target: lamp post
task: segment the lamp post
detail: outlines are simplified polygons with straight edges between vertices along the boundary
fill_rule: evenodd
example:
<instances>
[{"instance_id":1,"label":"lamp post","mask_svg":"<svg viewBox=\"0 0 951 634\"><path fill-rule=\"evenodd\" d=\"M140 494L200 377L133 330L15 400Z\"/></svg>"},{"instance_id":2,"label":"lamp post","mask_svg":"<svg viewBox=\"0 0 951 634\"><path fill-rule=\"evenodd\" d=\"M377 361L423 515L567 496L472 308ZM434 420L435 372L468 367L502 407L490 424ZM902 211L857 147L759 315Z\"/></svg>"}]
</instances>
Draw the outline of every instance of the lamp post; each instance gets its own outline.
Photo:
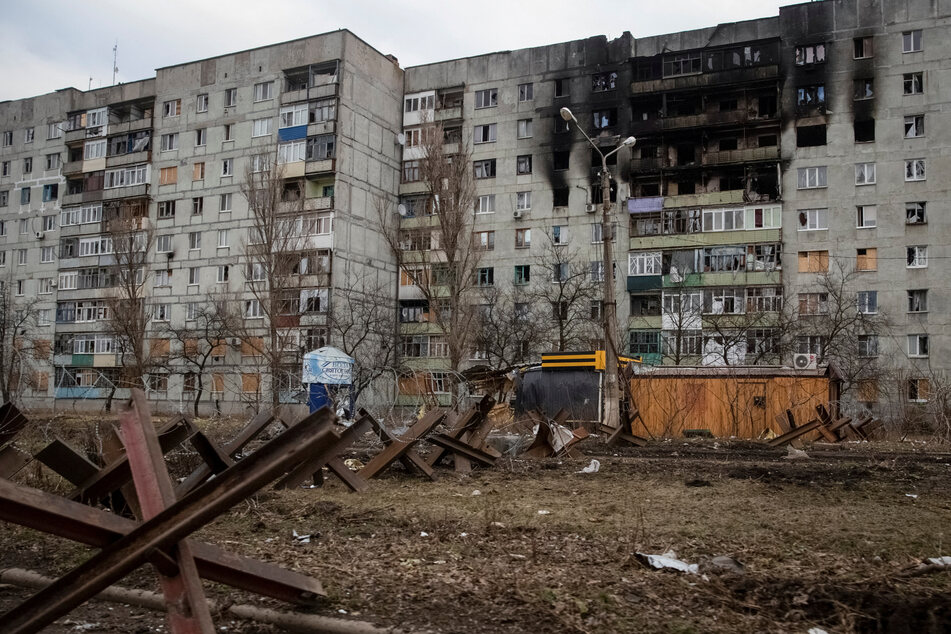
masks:
<instances>
[{"instance_id":1,"label":"lamp post","mask_svg":"<svg viewBox=\"0 0 951 634\"><path fill-rule=\"evenodd\" d=\"M597 145L587 134L580 125L570 109L563 107L560 111L561 118L567 122L573 121L589 143L600 155L602 164L600 173L602 193L603 295L603 305L602 314L605 337L605 361L604 382L605 402L602 423L616 430L620 430L620 393L618 379L616 302L613 263L613 235L611 219L610 176L607 165L607 158L625 147L631 147L636 143L636 139L629 135L623 142L605 155Z\"/></svg>"}]
</instances>

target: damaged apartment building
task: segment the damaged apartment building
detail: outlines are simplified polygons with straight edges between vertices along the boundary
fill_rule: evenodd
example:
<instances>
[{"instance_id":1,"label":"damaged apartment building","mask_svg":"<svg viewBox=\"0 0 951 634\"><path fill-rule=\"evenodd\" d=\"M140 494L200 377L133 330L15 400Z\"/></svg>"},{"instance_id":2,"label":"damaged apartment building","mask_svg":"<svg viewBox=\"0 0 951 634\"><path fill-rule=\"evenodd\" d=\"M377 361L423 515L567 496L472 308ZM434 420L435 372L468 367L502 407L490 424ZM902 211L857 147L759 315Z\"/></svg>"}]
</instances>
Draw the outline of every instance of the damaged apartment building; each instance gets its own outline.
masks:
<instances>
[{"instance_id":1,"label":"damaged apartment building","mask_svg":"<svg viewBox=\"0 0 951 634\"><path fill-rule=\"evenodd\" d=\"M232 293L249 323L264 317L250 288L260 281L244 255L254 220L241 191L246 174L272 155L288 180L283 202L300 217L301 238L294 250L308 263L279 323L292 341L282 362L282 397L290 398L298 386L301 353L335 341L329 323L335 298L356 279L377 279L392 304L395 363L425 376L425 390L441 393L451 385L446 340L379 228L380 200L392 207L406 236L432 225L432 202L419 172L420 140L428 120L442 124L447 155L464 146L470 150L475 191L471 231L481 253L473 274L476 290L514 291L544 304L544 293L526 291L557 283L550 254L561 249L596 287L603 281L600 158L575 125L558 116L564 106L605 153L631 135L637 143L610 156L610 198L615 207L613 272L623 351L650 363L701 365L787 364L799 353L823 363L831 354L830 316L848 308L864 317L849 322L851 348L842 354L897 370L897 393L906 401L926 401L948 358L947 292L938 284L948 256L948 95L940 91L951 54L948 5L924 0L826 1L784 6L776 16L651 37L598 37L403 68L346 30L161 69L151 79L87 92L72 89L0 104L0 275L16 297L37 297L33 375L24 398L103 399L121 364L114 337L101 326L108 317L103 288L115 284L106 226L113 211L133 208L155 235L146 287L151 321L185 324L217 290ZM244 405L262 391L262 363L253 345L229 337L205 370L205 385L221 402ZM151 397L179 403L194 391L194 374L165 367L148 376ZM583 347L603 346L599 292L574 307L589 322ZM856 372L853 398L874 405L884 379ZM519 348L517 361L536 361L552 342L534 340ZM154 323L149 333L160 356L177 345ZM400 246L407 251L439 251L438 241L409 238ZM474 346L464 366L486 364L486 352ZM568 311L557 303L539 311Z\"/></svg>"}]
</instances>

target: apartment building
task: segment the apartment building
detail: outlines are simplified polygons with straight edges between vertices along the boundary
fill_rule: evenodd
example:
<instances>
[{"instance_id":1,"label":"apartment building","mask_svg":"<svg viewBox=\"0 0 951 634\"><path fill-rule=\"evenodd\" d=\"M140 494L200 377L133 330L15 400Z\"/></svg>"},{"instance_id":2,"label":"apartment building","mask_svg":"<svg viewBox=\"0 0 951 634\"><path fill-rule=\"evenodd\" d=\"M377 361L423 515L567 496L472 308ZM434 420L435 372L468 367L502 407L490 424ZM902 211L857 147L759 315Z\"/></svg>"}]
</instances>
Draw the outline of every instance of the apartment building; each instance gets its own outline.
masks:
<instances>
[{"instance_id":1,"label":"apartment building","mask_svg":"<svg viewBox=\"0 0 951 634\"><path fill-rule=\"evenodd\" d=\"M400 367L411 371L398 387L413 403L421 390L444 398L453 383L446 338L406 262L439 262L434 197L419 172L429 122L440 125L445 156L467 155L473 179L472 244L477 253L470 309L485 313L504 298L514 316L534 327L509 333L504 355L475 340L462 367L532 361L550 349L601 347L602 240L607 229L616 241L612 269L623 350L650 363L689 365L788 364L795 352L835 361L854 388L848 398L874 410L889 398L904 403L925 401L945 380L946 292L939 282L947 256L948 96L941 91L949 58L948 9L922 0L815 2L783 7L777 16L652 37L591 38L405 68L345 30L157 70L153 79L87 92L70 89L0 105L0 273L16 299L36 296L35 376L23 395L38 398L100 399L120 375L121 358L101 324L109 318L103 296L114 283L107 221L131 212L153 236L146 285L153 340L168 339L169 324L187 324L213 294L231 296L250 326L264 321L254 289L262 272L247 260L256 222L241 188L251 177L278 165L284 183L280 204L299 229L293 250L302 267L278 320L289 341L281 372L281 399L293 399L301 352L335 342L331 317L341 292L366 280L385 290ZM261 396L263 367L255 343L231 338L217 346L205 380L217 400L237 406ZM150 396L171 403L187 401L196 377L172 365L149 373ZM637 143L610 156L613 226L600 222L600 157L633 134ZM383 233L380 212L398 222L399 248ZM155 354L174 356L175 342L158 343ZM847 332L847 346L833 342L830 333ZM578 124L558 115L569 107ZM570 278L577 294L561 294Z\"/></svg>"}]
</instances>

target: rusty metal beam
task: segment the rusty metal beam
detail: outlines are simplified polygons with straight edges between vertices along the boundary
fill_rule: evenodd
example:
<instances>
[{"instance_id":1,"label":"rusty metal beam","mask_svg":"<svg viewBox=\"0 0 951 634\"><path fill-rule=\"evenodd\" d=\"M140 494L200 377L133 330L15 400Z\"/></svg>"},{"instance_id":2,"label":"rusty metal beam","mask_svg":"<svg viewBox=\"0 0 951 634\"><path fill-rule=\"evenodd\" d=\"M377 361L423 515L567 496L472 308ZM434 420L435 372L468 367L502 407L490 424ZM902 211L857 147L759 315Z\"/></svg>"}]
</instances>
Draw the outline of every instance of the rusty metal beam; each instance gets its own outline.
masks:
<instances>
[{"instance_id":1,"label":"rusty metal beam","mask_svg":"<svg viewBox=\"0 0 951 634\"><path fill-rule=\"evenodd\" d=\"M137 524L132 520L39 490L0 480L0 519L98 548L106 547L134 529ZM324 595L324 590L317 580L277 566L231 553L213 545L189 539L200 576L205 579L291 603L312 604L317 597Z\"/></svg>"},{"instance_id":2,"label":"rusty metal beam","mask_svg":"<svg viewBox=\"0 0 951 634\"><path fill-rule=\"evenodd\" d=\"M12 440L29 421L12 402L7 402L0 406L0 446Z\"/></svg>"},{"instance_id":3,"label":"rusty metal beam","mask_svg":"<svg viewBox=\"0 0 951 634\"><path fill-rule=\"evenodd\" d=\"M436 478L430 466L414 451L413 446L423 436L429 433L446 415L445 411L439 410L432 410L426 414L406 431L401 438L395 437L378 421L365 411L360 409L361 416L369 416L372 424L385 444L384 449L367 463L360 472L361 476L367 479L371 478L397 460L401 460L408 470L417 469L432 479Z\"/></svg>"},{"instance_id":4,"label":"rusty metal beam","mask_svg":"<svg viewBox=\"0 0 951 634\"><path fill-rule=\"evenodd\" d=\"M288 473L275 484L273 488L293 488L299 486L306 478L322 469L330 460L321 460L317 457L306 461ZM337 443L341 454L372 426L369 415L363 415L349 427L339 434ZM347 477L338 473L336 469L331 469L353 490L361 490L366 488L365 478L359 477L364 481L362 487L355 488L350 484L356 479ZM343 465L347 472L353 473Z\"/></svg>"},{"instance_id":5,"label":"rusty metal beam","mask_svg":"<svg viewBox=\"0 0 951 634\"><path fill-rule=\"evenodd\" d=\"M469 445L465 442L452 437L446 434L436 434L426 438L430 443L456 454L456 459L460 456L479 463L485 466L493 466L499 457L498 452L491 452L475 447Z\"/></svg>"},{"instance_id":6,"label":"rusty metal beam","mask_svg":"<svg viewBox=\"0 0 951 634\"><path fill-rule=\"evenodd\" d=\"M17 449L13 445L9 445L0 450L0 478L10 478L30 462L32 459L30 455Z\"/></svg>"},{"instance_id":7,"label":"rusty metal beam","mask_svg":"<svg viewBox=\"0 0 951 634\"><path fill-rule=\"evenodd\" d=\"M245 498L298 462L333 443L333 433L320 427L320 421L295 425L251 455L135 529L0 618L0 630L8 634L34 632L53 622L147 561L151 551L169 546L208 523L236 503ZM325 416L332 419L333 413L325 409Z\"/></svg>"}]
</instances>

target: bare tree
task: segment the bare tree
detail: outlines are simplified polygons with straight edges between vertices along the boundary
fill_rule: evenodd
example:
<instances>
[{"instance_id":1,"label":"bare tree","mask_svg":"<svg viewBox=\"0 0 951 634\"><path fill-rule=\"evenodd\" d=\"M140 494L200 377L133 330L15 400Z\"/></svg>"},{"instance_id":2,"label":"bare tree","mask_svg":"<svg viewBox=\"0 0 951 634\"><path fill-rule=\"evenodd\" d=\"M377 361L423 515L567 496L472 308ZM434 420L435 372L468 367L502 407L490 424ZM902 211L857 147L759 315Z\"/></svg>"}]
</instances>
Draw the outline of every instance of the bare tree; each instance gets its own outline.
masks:
<instances>
[{"instance_id":1,"label":"bare tree","mask_svg":"<svg viewBox=\"0 0 951 634\"><path fill-rule=\"evenodd\" d=\"M37 320L36 306L38 302L36 296L19 298L15 294L14 282L11 275L5 280L0 280L0 394L5 402L15 400L23 388L31 384L32 376L32 359L37 355L36 343L32 337Z\"/></svg>"},{"instance_id":2,"label":"bare tree","mask_svg":"<svg viewBox=\"0 0 951 634\"><path fill-rule=\"evenodd\" d=\"M193 395L193 412L196 418L199 414L199 406L205 391L205 380L208 368L213 357L221 355L227 344L228 338L234 338L241 329L241 316L236 307L236 300L233 296L224 294L214 295L209 294L204 302L198 306L192 319L187 320L180 326L173 326L169 321L163 330L174 345L168 357L167 368L184 375L186 392L189 387Z\"/></svg>"},{"instance_id":3,"label":"bare tree","mask_svg":"<svg viewBox=\"0 0 951 634\"><path fill-rule=\"evenodd\" d=\"M146 206L143 202L127 205L109 207L104 211L108 214L107 227L115 259L110 290L105 299L108 315L105 328L114 338L114 344L123 368L124 387L142 387L146 377L152 368L151 347L147 337L147 331L152 315L146 300L145 286L150 276L148 259L155 240L154 232L148 223ZM112 383L105 407L108 412L118 385Z\"/></svg>"},{"instance_id":4,"label":"bare tree","mask_svg":"<svg viewBox=\"0 0 951 634\"><path fill-rule=\"evenodd\" d=\"M532 301L531 290L522 290L517 286L502 288L496 286L480 290L477 297L481 303L471 309L477 316L474 347L483 354L488 365L497 370L505 369L530 361L547 338L543 329L539 328L539 323L550 316L546 306Z\"/></svg>"},{"instance_id":5,"label":"bare tree","mask_svg":"<svg viewBox=\"0 0 951 634\"><path fill-rule=\"evenodd\" d=\"M450 154L442 125L424 121L419 148L420 158L405 169L404 180L419 180L424 184L428 200L428 216L403 223L384 200L377 201L378 226L396 256L402 274L413 281L428 306L431 321L445 339L450 369L456 377L471 348L474 317L470 308L473 289L476 285L476 267L480 259L481 251L473 236L474 186L474 167L467 144L461 140L453 144L458 150Z\"/></svg>"},{"instance_id":6,"label":"bare tree","mask_svg":"<svg viewBox=\"0 0 951 634\"><path fill-rule=\"evenodd\" d=\"M592 313L592 305L599 302L601 294L601 284L592 277L589 263L583 260L578 250L571 245L566 235L559 234L557 243L551 227L546 227L541 251L536 260L544 273L537 277L531 293L534 300L551 311L542 310L537 325L544 329L553 349L559 351L586 349L596 334L601 333L603 329L599 315Z\"/></svg>"},{"instance_id":7,"label":"bare tree","mask_svg":"<svg viewBox=\"0 0 951 634\"><path fill-rule=\"evenodd\" d=\"M311 239L323 220L316 213L304 214L304 183L299 179L286 179L283 165L273 163L271 157L257 156L248 164L241 190L248 203L251 225L245 248L248 286L251 298L244 301L243 310L246 331L263 333L262 337L245 336L244 340L261 359L267 375L267 393L274 408L279 405L282 388L287 386L284 377L292 374L287 365L298 361L300 320L302 312L327 311L327 288L318 288L319 278L329 272L329 255L321 258Z\"/></svg>"},{"instance_id":8,"label":"bare tree","mask_svg":"<svg viewBox=\"0 0 951 634\"><path fill-rule=\"evenodd\" d=\"M378 377L395 365L394 315L392 307L392 282L385 282L374 279L368 274L362 274L342 287L335 289L332 301L330 320L330 333L332 343L354 359L353 377L354 405L363 390Z\"/></svg>"}]
</instances>

